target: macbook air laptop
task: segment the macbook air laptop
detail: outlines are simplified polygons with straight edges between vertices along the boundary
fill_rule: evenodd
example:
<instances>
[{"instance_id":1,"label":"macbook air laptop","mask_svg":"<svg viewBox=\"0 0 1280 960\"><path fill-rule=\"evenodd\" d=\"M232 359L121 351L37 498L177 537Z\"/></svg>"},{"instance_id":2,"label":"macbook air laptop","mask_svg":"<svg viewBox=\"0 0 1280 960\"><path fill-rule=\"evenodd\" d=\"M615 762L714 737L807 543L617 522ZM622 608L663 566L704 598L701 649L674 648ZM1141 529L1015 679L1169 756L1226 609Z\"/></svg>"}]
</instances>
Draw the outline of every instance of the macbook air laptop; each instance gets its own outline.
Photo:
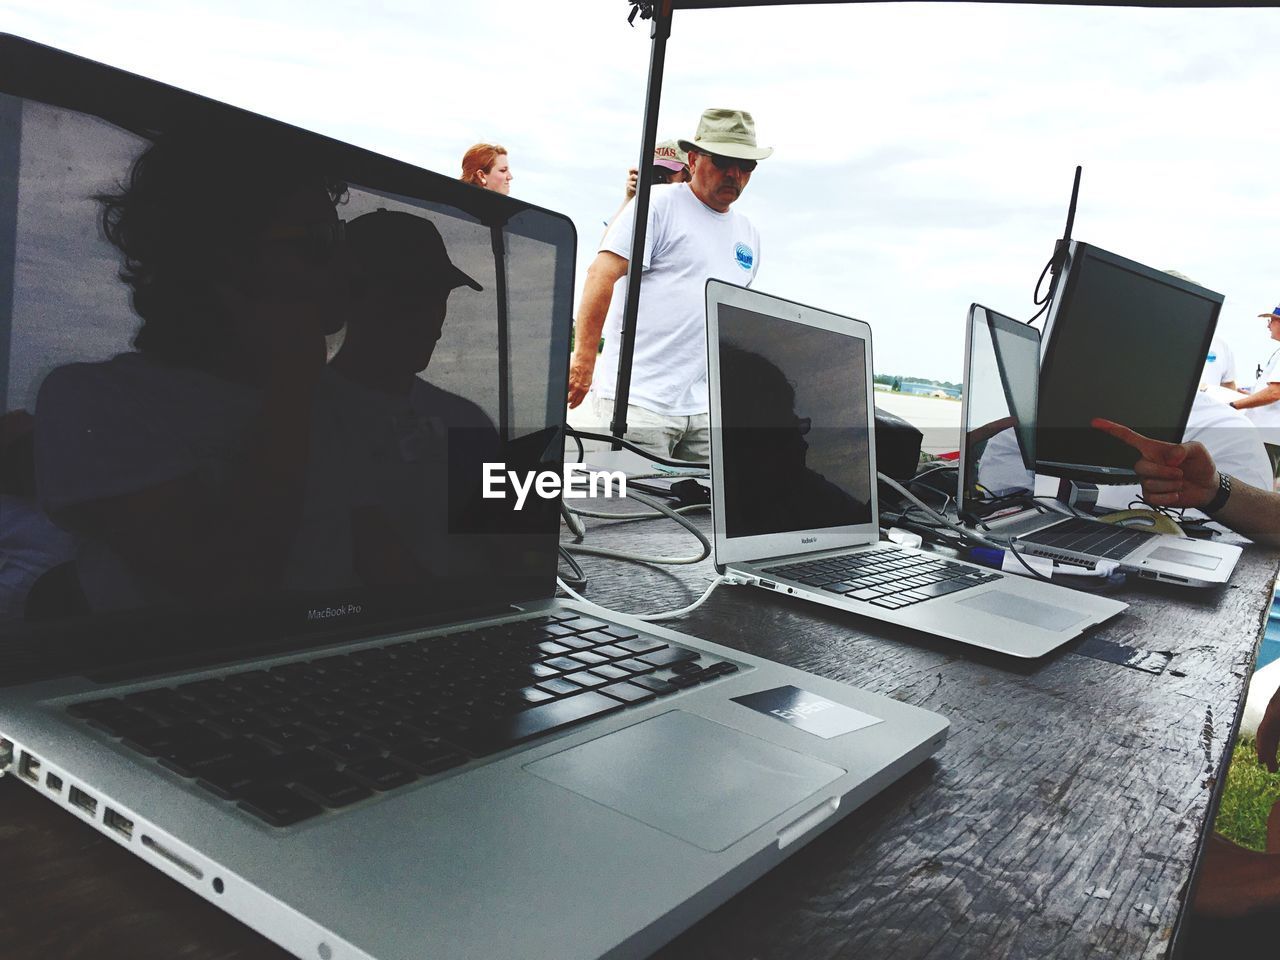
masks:
<instances>
[{"instance_id":1,"label":"macbook air laptop","mask_svg":"<svg viewBox=\"0 0 1280 960\"><path fill-rule=\"evenodd\" d=\"M1038 501L1034 494L1035 481L1040 333L1035 328L976 304L970 307L966 335L966 361L962 407L963 430L959 464L959 499L961 516L996 542L1015 543L1024 554L1093 567L1100 560L1114 561L1121 569L1146 578L1199 587L1226 584L1242 551L1238 546L1103 523L1081 515L1065 516L1048 501Z\"/></svg>"},{"instance_id":2,"label":"macbook air laptop","mask_svg":"<svg viewBox=\"0 0 1280 960\"><path fill-rule=\"evenodd\" d=\"M1005 574L959 560L880 541L875 455L871 330L867 323L714 280L707 282L708 342L715 562L718 569L734 573L754 585L1018 657L1040 657L1128 606L1122 602Z\"/></svg>"},{"instance_id":3,"label":"macbook air laptop","mask_svg":"<svg viewBox=\"0 0 1280 960\"><path fill-rule=\"evenodd\" d=\"M523 472L562 468L575 235L567 217L18 39L1 37L0 70L0 389L5 399L4 538L24 544L0 569L0 770L301 958L393 960L427 957L595 958L645 956L938 749L949 725L938 715L660 627L554 599L560 499L533 495L523 508L481 496L481 462ZM77 917L27 918L74 929Z\"/></svg>"}]
</instances>

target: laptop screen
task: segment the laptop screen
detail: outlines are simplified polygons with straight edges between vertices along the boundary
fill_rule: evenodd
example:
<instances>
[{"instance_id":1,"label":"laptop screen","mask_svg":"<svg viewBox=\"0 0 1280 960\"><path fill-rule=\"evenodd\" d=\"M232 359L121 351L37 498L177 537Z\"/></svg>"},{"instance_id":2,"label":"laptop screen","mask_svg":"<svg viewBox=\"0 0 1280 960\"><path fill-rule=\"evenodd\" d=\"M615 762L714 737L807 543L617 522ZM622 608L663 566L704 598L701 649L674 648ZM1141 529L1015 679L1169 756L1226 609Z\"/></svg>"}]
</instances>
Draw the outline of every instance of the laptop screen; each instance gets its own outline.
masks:
<instances>
[{"instance_id":1,"label":"laptop screen","mask_svg":"<svg viewBox=\"0 0 1280 960\"><path fill-rule=\"evenodd\" d=\"M719 307L718 369L725 533L730 539L872 523L865 342L861 338L722 303Z\"/></svg>"},{"instance_id":2,"label":"laptop screen","mask_svg":"<svg viewBox=\"0 0 1280 960\"><path fill-rule=\"evenodd\" d=\"M964 392L964 410L961 491L962 510L982 516L1003 504L1010 504L1034 494L1036 448L1035 443L1040 335L1034 328L975 304L970 309Z\"/></svg>"},{"instance_id":3,"label":"laptop screen","mask_svg":"<svg viewBox=\"0 0 1280 960\"><path fill-rule=\"evenodd\" d=\"M1126 424L1143 434L1172 443L1181 439L1223 301L1221 294L1092 246L1075 241L1047 324L1041 368L1037 455L1042 473L1057 475L1054 464L1109 468L1131 478L1135 454L1125 444L1090 427L1092 418L1102 417Z\"/></svg>"},{"instance_id":4,"label":"laptop screen","mask_svg":"<svg viewBox=\"0 0 1280 960\"><path fill-rule=\"evenodd\" d=\"M0 639L36 629L103 639L146 624L187 627L167 634L174 645L218 643L218 631L193 632L192 625L237 623L237 637L392 622L424 622L553 594L559 503L531 495L517 512L512 498L485 498L483 463L523 472L560 464L576 237L567 218L378 155L14 38L0 38L0 392L3 396L3 566L0 570Z\"/></svg>"}]
</instances>

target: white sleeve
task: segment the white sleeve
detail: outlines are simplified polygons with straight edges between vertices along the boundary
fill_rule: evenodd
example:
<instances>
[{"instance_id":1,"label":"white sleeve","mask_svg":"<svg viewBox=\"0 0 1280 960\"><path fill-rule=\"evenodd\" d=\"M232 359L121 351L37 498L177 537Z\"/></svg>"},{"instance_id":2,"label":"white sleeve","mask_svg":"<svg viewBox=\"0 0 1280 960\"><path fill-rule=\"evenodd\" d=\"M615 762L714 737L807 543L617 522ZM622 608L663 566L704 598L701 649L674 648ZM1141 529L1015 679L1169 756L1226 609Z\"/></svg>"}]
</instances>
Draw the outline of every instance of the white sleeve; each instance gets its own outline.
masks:
<instances>
[{"instance_id":1,"label":"white sleeve","mask_svg":"<svg viewBox=\"0 0 1280 960\"><path fill-rule=\"evenodd\" d=\"M635 212L635 201L633 197L624 207L607 231L600 244L599 251L609 251L630 262ZM662 248L658 243L663 218L658 217L654 198L651 194L648 227L646 232L643 268L648 269L652 267L653 251Z\"/></svg>"}]
</instances>

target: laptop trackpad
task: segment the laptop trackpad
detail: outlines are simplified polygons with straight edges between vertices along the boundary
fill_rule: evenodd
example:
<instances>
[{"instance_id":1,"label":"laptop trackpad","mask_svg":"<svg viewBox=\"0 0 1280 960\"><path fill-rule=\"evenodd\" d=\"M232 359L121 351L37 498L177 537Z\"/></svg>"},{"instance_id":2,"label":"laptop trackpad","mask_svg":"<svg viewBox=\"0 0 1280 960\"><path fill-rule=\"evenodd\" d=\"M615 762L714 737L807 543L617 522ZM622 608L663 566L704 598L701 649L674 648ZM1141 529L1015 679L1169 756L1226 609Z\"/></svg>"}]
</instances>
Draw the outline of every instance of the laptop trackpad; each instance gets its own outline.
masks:
<instances>
[{"instance_id":1,"label":"laptop trackpad","mask_svg":"<svg viewBox=\"0 0 1280 960\"><path fill-rule=\"evenodd\" d=\"M845 770L678 709L524 766L527 771L710 852L721 851L844 774Z\"/></svg>"},{"instance_id":2,"label":"laptop trackpad","mask_svg":"<svg viewBox=\"0 0 1280 960\"><path fill-rule=\"evenodd\" d=\"M1018 595L1011 592L994 589L957 602L962 605L976 609L989 614L1006 618L1054 632L1062 631L1085 619L1085 615L1069 609Z\"/></svg>"},{"instance_id":3,"label":"laptop trackpad","mask_svg":"<svg viewBox=\"0 0 1280 960\"><path fill-rule=\"evenodd\" d=\"M1161 545L1151 552L1148 558L1176 564L1185 565L1200 569L1215 570L1220 564L1220 558L1196 553L1189 550L1179 549Z\"/></svg>"}]
</instances>

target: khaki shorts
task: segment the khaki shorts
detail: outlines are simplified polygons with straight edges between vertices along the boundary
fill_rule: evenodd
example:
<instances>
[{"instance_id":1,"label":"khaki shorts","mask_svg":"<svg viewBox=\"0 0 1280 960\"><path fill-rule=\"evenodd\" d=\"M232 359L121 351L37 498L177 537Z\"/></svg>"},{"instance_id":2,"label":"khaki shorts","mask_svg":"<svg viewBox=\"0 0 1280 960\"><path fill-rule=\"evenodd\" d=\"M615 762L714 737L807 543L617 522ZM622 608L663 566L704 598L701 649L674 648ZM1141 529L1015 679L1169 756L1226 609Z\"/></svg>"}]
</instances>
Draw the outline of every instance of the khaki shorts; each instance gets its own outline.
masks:
<instances>
[{"instance_id":1,"label":"khaki shorts","mask_svg":"<svg viewBox=\"0 0 1280 960\"><path fill-rule=\"evenodd\" d=\"M706 413L689 416L669 416L629 403L627 413L627 430L623 438L638 447L660 456L707 463L710 458L710 440L709 417ZM595 416L603 426L601 432L607 433L613 418L615 404L612 400L601 398L592 394Z\"/></svg>"}]
</instances>

